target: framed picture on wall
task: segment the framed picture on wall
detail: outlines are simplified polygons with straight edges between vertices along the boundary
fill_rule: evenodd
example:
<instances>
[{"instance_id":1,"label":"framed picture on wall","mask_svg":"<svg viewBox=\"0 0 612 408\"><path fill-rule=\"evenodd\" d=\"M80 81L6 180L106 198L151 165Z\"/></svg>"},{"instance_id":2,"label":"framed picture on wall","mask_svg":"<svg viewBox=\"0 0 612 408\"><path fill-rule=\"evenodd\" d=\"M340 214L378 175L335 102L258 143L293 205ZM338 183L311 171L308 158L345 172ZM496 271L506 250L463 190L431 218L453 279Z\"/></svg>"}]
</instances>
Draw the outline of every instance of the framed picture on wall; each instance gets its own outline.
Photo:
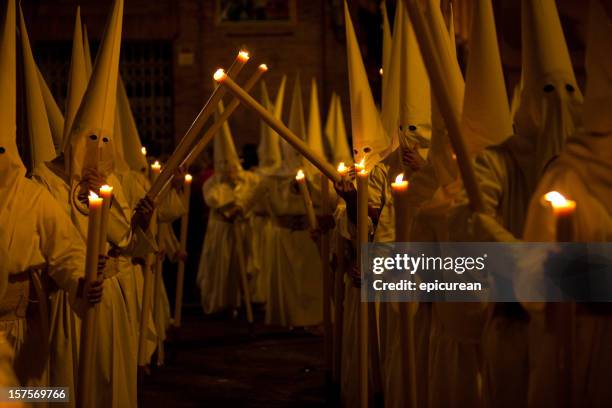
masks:
<instances>
[{"instance_id":1,"label":"framed picture on wall","mask_svg":"<svg viewBox=\"0 0 612 408\"><path fill-rule=\"evenodd\" d=\"M295 24L296 20L296 0L216 0L216 24L231 27L281 27Z\"/></svg>"}]
</instances>

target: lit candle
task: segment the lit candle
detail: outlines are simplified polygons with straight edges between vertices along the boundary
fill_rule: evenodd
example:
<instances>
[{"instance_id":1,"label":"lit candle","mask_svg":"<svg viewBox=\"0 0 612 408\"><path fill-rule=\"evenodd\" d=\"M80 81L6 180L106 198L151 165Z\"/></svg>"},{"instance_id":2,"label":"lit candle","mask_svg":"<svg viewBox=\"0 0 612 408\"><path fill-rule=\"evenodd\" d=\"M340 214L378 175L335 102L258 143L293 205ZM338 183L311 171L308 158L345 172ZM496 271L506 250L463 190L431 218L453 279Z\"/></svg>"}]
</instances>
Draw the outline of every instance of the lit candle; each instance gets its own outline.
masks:
<instances>
[{"instance_id":1,"label":"lit candle","mask_svg":"<svg viewBox=\"0 0 612 408\"><path fill-rule=\"evenodd\" d=\"M184 180L183 199L186 210L185 214L181 217L181 221L179 247L182 255L186 253L186 246L188 227L192 178L191 174L186 174ZM177 281L175 297L175 305L173 322L173 326L180 327L182 315L183 291L184 283L185 261L182 257L179 260L177 275Z\"/></svg>"},{"instance_id":2,"label":"lit candle","mask_svg":"<svg viewBox=\"0 0 612 408\"><path fill-rule=\"evenodd\" d=\"M237 108L240 104L240 101L236 98L234 98L219 117L216 120L206 131L204 135L189 154L185 158L182 165L189 166L201 153L211 141L216 136L223 125ZM266 64L261 64L256 71L243 86L243 89L248 93L258 81L263 74L267 72L268 68Z\"/></svg>"},{"instance_id":3,"label":"lit candle","mask_svg":"<svg viewBox=\"0 0 612 408\"><path fill-rule=\"evenodd\" d=\"M380 76L383 76L383 68L380 68L379 71Z\"/></svg>"},{"instance_id":4,"label":"lit candle","mask_svg":"<svg viewBox=\"0 0 612 408\"><path fill-rule=\"evenodd\" d=\"M339 182L341 180L340 176L334 167L321 155L313 151L306 143L306 142L296 135L281 121L249 95L246 91L233 81L229 75L222 71L217 71L214 76L214 79L226 88L246 106L256 112L261 119L265 122L294 148L330 179L335 182Z\"/></svg>"},{"instance_id":5,"label":"lit candle","mask_svg":"<svg viewBox=\"0 0 612 408\"><path fill-rule=\"evenodd\" d=\"M85 264L85 281L89 283L94 282L97 278L101 234L100 231L102 219L103 203L103 199L91 191L88 198L89 204L87 242ZM78 379L78 389L84 392L91 390L92 380L94 346L93 342L95 338L95 308L86 301L87 306L81 325L81 336ZM85 398L84 393L79 393L82 397L78 398ZM83 293L85 299L87 294Z\"/></svg>"},{"instance_id":6,"label":"lit candle","mask_svg":"<svg viewBox=\"0 0 612 408\"><path fill-rule=\"evenodd\" d=\"M210 117L216 110L225 92L225 87L217 86L202 109L198 114L193 122L176 147L166 164L164 170L152 185L147 195L151 200L155 201L157 197L161 192L163 188L172 177L178 168L192 149L195 144L196 140L202 133L202 129ZM237 76L249 59L249 53L241 49L228 72L229 75ZM219 70L224 74L223 70Z\"/></svg>"},{"instance_id":7,"label":"lit candle","mask_svg":"<svg viewBox=\"0 0 612 408\"><path fill-rule=\"evenodd\" d=\"M318 225L313 204L307 184L304 173L301 169L299 169L295 178L299 187L304 203L305 208L309 226L310 230L316 230L318 227Z\"/></svg>"},{"instance_id":8,"label":"lit candle","mask_svg":"<svg viewBox=\"0 0 612 408\"><path fill-rule=\"evenodd\" d=\"M368 242L368 233L369 229L368 216L369 186L368 179L368 173L364 167L364 159L359 163L355 164L357 172L356 176L357 192L357 263L361 265L364 247ZM361 399L362 403L366 403L369 399L368 387L369 377L369 302L360 301L359 318L359 345L360 383ZM364 271L362 269L362 285L366 284Z\"/></svg>"},{"instance_id":9,"label":"lit candle","mask_svg":"<svg viewBox=\"0 0 612 408\"><path fill-rule=\"evenodd\" d=\"M151 182L155 182L161 173L161 165L159 161L155 161L152 165L151 163Z\"/></svg>"},{"instance_id":10,"label":"lit candle","mask_svg":"<svg viewBox=\"0 0 612 408\"><path fill-rule=\"evenodd\" d=\"M144 147L141 147L141 152L143 156L146 156L147 155L147 151L146 147L142 146Z\"/></svg>"},{"instance_id":11,"label":"lit candle","mask_svg":"<svg viewBox=\"0 0 612 408\"><path fill-rule=\"evenodd\" d=\"M338 166L337 170L341 177L345 177L348 173L348 169L349 170L346 166L344 162L340 162Z\"/></svg>"},{"instance_id":12,"label":"lit candle","mask_svg":"<svg viewBox=\"0 0 612 408\"><path fill-rule=\"evenodd\" d=\"M396 177L395 182L391 183L393 193L395 212L395 233L396 235L395 242L409 242L409 227L410 227L407 216L409 210L408 193L409 182L403 179L404 175L403 172Z\"/></svg>"},{"instance_id":13,"label":"lit candle","mask_svg":"<svg viewBox=\"0 0 612 408\"><path fill-rule=\"evenodd\" d=\"M332 337L333 333L331 300L332 292L332 272L330 266L330 233L328 229L323 229L320 235L319 246L322 263L323 279L323 316L324 338L324 352L326 371L326 377L329 383L332 377L333 359L333 348ZM321 200L321 213L325 216L331 216L332 213L330 196L329 179L322 174L318 174L320 182Z\"/></svg>"},{"instance_id":14,"label":"lit candle","mask_svg":"<svg viewBox=\"0 0 612 408\"><path fill-rule=\"evenodd\" d=\"M100 196L103 200L101 220L100 233L100 255L106 255L107 251L107 238L106 236L109 216L112 199L113 188L107 185L103 185L100 189Z\"/></svg>"},{"instance_id":15,"label":"lit candle","mask_svg":"<svg viewBox=\"0 0 612 408\"><path fill-rule=\"evenodd\" d=\"M576 202L565 198L562 194L556 191L552 191L544 195L544 199L550 203L556 220L556 240L559 242L571 242L573 239L573 216L576 206Z\"/></svg>"}]
</instances>

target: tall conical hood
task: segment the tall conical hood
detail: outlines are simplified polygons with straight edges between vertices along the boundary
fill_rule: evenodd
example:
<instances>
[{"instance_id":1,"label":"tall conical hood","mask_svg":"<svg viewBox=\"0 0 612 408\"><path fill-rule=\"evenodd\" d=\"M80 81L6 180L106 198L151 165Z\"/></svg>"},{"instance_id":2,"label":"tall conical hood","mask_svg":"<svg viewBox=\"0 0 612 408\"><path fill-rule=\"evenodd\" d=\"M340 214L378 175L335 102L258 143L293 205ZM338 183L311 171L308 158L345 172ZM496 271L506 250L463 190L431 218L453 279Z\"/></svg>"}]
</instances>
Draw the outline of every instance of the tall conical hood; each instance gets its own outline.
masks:
<instances>
[{"instance_id":1,"label":"tall conical hood","mask_svg":"<svg viewBox=\"0 0 612 408\"><path fill-rule=\"evenodd\" d=\"M31 166L32 169L39 164L52 160L56 157L56 153L50 128L43 97L41 90L38 72L30 45L29 38L21 7L19 7L19 22L23 63L23 67L25 88L25 101L27 120L28 121L27 128L29 141L29 145L31 152L30 156L32 161Z\"/></svg>"},{"instance_id":2,"label":"tall conical hood","mask_svg":"<svg viewBox=\"0 0 612 408\"><path fill-rule=\"evenodd\" d=\"M103 174L109 174L113 167L113 135L116 110L117 90L122 22L123 16L123 0L115 0L106 28L87 88L71 129L70 135L71 163L70 174L75 175L80 175L83 168L88 167L97 168Z\"/></svg>"},{"instance_id":3,"label":"tall conical hood","mask_svg":"<svg viewBox=\"0 0 612 408\"><path fill-rule=\"evenodd\" d=\"M87 88L88 78L84 56L82 37L82 27L80 15L80 7L77 7L76 19L73 36L72 52L70 69L68 81L68 87L65 111L65 121L63 133L62 152L66 153L67 148L70 143L70 134L72 126L83 97Z\"/></svg>"},{"instance_id":4,"label":"tall conical hood","mask_svg":"<svg viewBox=\"0 0 612 408\"><path fill-rule=\"evenodd\" d=\"M241 170L242 168L230 130L227 120L223 125L218 135L214 139L214 171L218 174L227 173L231 171ZM223 114L224 108L223 104L220 100L218 108L219 115Z\"/></svg>"},{"instance_id":5,"label":"tall conical hood","mask_svg":"<svg viewBox=\"0 0 612 408\"><path fill-rule=\"evenodd\" d=\"M582 95L577 85L554 0L522 1L522 73L519 99L513 119L519 139L533 154L523 158L524 174L533 188L543 169L563 148L566 138L574 133L576 128L580 126L582 102Z\"/></svg>"},{"instance_id":6,"label":"tall conical hood","mask_svg":"<svg viewBox=\"0 0 612 408\"><path fill-rule=\"evenodd\" d=\"M277 92L277 95L274 102L274 115L276 119L282 120L282 116L284 105L285 92L287 79L286 75L283 75L279 89Z\"/></svg>"},{"instance_id":7,"label":"tall conical hood","mask_svg":"<svg viewBox=\"0 0 612 408\"><path fill-rule=\"evenodd\" d=\"M400 99L399 104L399 122L401 129L400 144L405 147L411 147L417 144L421 148L428 148L431 137L431 97L429 79L412 25L408 18L407 10L402 9L404 23L401 33L401 51L400 58L401 66L399 86Z\"/></svg>"},{"instance_id":8,"label":"tall conical hood","mask_svg":"<svg viewBox=\"0 0 612 408\"><path fill-rule=\"evenodd\" d=\"M561 76L572 85L576 85L576 81L556 6L555 0L523 0L521 4L522 10L522 83L526 88L536 87L539 92L542 88L541 83L551 76Z\"/></svg>"},{"instance_id":9,"label":"tall conical hood","mask_svg":"<svg viewBox=\"0 0 612 408\"><path fill-rule=\"evenodd\" d=\"M6 199L14 186L17 179L25 175L25 169L18 152L16 141L16 26L15 0L8 0L6 4L0 40L0 87L1 91L0 96L0 196L4 197L0 202L0 217L8 200Z\"/></svg>"},{"instance_id":10,"label":"tall conical hood","mask_svg":"<svg viewBox=\"0 0 612 408\"><path fill-rule=\"evenodd\" d=\"M471 29L465 91L462 118L462 126L465 138L479 142L469 145L474 149L479 149L491 145L499 144L513 133L512 124L498 47L495 24L491 0L480 0L473 2Z\"/></svg>"},{"instance_id":11,"label":"tall conical hood","mask_svg":"<svg viewBox=\"0 0 612 408\"><path fill-rule=\"evenodd\" d=\"M368 171L377 163L386 157L390 151L390 141L385 132L377 109L375 105L352 22L348 7L345 0L344 5L346 39L347 43L347 54L349 77L349 85L351 105L351 117L353 140L353 148L354 158L356 162L364 161L365 167Z\"/></svg>"},{"instance_id":12,"label":"tall conical hood","mask_svg":"<svg viewBox=\"0 0 612 408\"><path fill-rule=\"evenodd\" d=\"M61 154L61 148L63 137L64 121L64 117L54 97L53 96L49 87L41 72L37 67L39 81L48 119L54 146L57 155Z\"/></svg>"},{"instance_id":13,"label":"tall conical hood","mask_svg":"<svg viewBox=\"0 0 612 408\"><path fill-rule=\"evenodd\" d=\"M260 123L260 141L257 151L260 167L275 168L281 164L281 156L279 140L279 136L262 120ZM271 103L265 82L266 81L261 80L261 101L263 106L271 112L274 113L274 107Z\"/></svg>"},{"instance_id":14,"label":"tall conical hood","mask_svg":"<svg viewBox=\"0 0 612 408\"><path fill-rule=\"evenodd\" d=\"M382 88L383 96L387 85L387 76L389 72L389 65L391 60L392 52L392 38L391 31L385 0L381 2L382 23L383 37L383 44L382 67L383 71L382 82ZM394 24L397 24L397 20L394 20Z\"/></svg>"},{"instance_id":15,"label":"tall conical hood","mask_svg":"<svg viewBox=\"0 0 612 408\"><path fill-rule=\"evenodd\" d=\"M90 49L90 44L88 36L87 27L84 23L82 28L83 36L83 48L84 54L85 70L88 79L91 75L92 71L92 61L93 61Z\"/></svg>"},{"instance_id":16,"label":"tall conical hood","mask_svg":"<svg viewBox=\"0 0 612 408\"><path fill-rule=\"evenodd\" d=\"M122 79L119 77L117 89L118 116L116 120L119 124L121 132L124 158L128 165L133 171L146 172L148 165L145 155L142 154L142 145L127 93Z\"/></svg>"},{"instance_id":17,"label":"tall conical hood","mask_svg":"<svg viewBox=\"0 0 612 408\"><path fill-rule=\"evenodd\" d=\"M297 74L295 79L289 115L288 128L299 137L304 139L306 134L306 130L303 109L302 96L299 73ZM298 168L302 166L302 159L300 154L290 145L283 139L281 141L281 145L283 160L282 166L284 171L289 174L294 173Z\"/></svg>"},{"instance_id":18,"label":"tall conical hood","mask_svg":"<svg viewBox=\"0 0 612 408\"><path fill-rule=\"evenodd\" d=\"M114 124L112 146L113 148L114 172L120 174L124 174L128 173L131 169L125 158L125 151L124 142L125 136L123 135L122 128L120 123L120 119L121 113L119 109L119 102L117 99L116 112L115 114L116 118Z\"/></svg>"},{"instance_id":19,"label":"tall conical hood","mask_svg":"<svg viewBox=\"0 0 612 408\"><path fill-rule=\"evenodd\" d=\"M332 154L333 163L336 165L343 161L346 165L353 163L353 159L350 147L348 143L345 126L340 97L334 93L332 93L332 99L330 103L330 109L326 126L325 131Z\"/></svg>"},{"instance_id":20,"label":"tall conical hood","mask_svg":"<svg viewBox=\"0 0 612 408\"><path fill-rule=\"evenodd\" d=\"M612 37L612 16L606 13L599 0L590 0L590 13L589 28L587 40L586 57L587 82L583 116L584 128L589 132L609 134L612 130L612 116L609 111L612 104L612 58L610 44Z\"/></svg>"},{"instance_id":21,"label":"tall conical hood","mask_svg":"<svg viewBox=\"0 0 612 408\"><path fill-rule=\"evenodd\" d=\"M311 84L310 102L309 111L309 115L307 133L307 142L310 149L317 153L322 157L326 157L325 149L324 147L321 121L316 81L312 77ZM316 174L320 171L308 161L306 168L308 174Z\"/></svg>"},{"instance_id":22,"label":"tall conical hood","mask_svg":"<svg viewBox=\"0 0 612 408\"><path fill-rule=\"evenodd\" d=\"M382 99L381 120L385 131L388 137L392 139L397 139L399 128L400 81L401 69L401 57L403 45L402 42L402 31L407 22L404 6L402 1L398 1L396 7L393 30L393 37L391 48L391 57L387 67L385 67Z\"/></svg>"}]
</instances>

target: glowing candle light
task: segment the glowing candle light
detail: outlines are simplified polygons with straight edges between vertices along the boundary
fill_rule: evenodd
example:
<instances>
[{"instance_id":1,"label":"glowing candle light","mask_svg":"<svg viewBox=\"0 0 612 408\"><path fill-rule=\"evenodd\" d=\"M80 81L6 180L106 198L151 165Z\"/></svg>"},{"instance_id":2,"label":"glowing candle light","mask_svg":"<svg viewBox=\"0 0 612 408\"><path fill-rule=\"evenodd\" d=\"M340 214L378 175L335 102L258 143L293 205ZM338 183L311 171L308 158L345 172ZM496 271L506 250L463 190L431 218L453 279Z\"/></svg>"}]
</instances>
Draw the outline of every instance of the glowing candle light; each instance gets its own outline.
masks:
<instances>
[{"instance_id":1,"label":"glowing candle light","mask_svg":"<svg viewBox=\"0 0 612 408\"><path fill-rule=\"evenodd\" d=\"M346 166L344 162L340 162L338 166L337 170L341 177L347 176L349 168Z\"/></svg>"},{"instance_id":2,"label":"glowing candle light","mask_svg":"<svg viewBox=\"0 0 612 408\"><path fill-rule=\"evenodd\" d=\"M107 185L103 185L100 189L100 196L103 200L101 220L100 233L100 254L106 255L107 239L106 235L111 205L113 193L113 187Z\"/></svg>"},{"instance_id":3,"label":"glowing candle light","mask_svg":"<svg viewBox=\"0 0 612 408\"><path fill-rule=\"evenodd\" d=\"M143 156L146 156L147 155L147 151L146 147L142 146L144 147L141 147L141 152Z\"/></svg>"},{"instance_id":4,"label":"glowing candle light","mask_svg":"<svg viewBox=\"0 0 612 408\"><path fill-rule=\"evenodd\" d=\"M576 201L569 200L560 193L556 191L552 191L544 194L544 200L551 204L556 220L556 238L558 242L570 242L573 238L573 217L576 207Z\"/></svg>"},{"instance_id":5,"label":"glowing candle light","mask_svg":"<svg viewBox=\"0 0 612 408\"><path fill-rule=\"evenodd\" d=\"M357 194L357 262L361 265L364 248L368 242L369 230L368 213L369 191L368 173L364 167L364 159L355 165L357 172L356 176ZM369 369L369 303L361 300L359 311L359 358L361 399L367 401L368 397ZM364 271L362 269L362 284L366 284Z\"/></svg>"},{"instance_id":6,"label":"glowing candle light","mask_svg":"<svg viewBox=\"0 0 612 408\"><path fill-rule=\"evenodd\" d=\"M307 184L304 172L301 168L297 173L295 178L297 182L300 191L303 199L307 217L310 230L317 230L318 226L317 220L313 204Z\"/></svg>"},{"instance_id":7,"label":"glowing candle light","mask_svg":"<svg viewBox=\"0 0 612 408\"><path fill-rule=\"evenodd\" d=\"M382 66L379 70L379 73L382 77L383 75L383 70Z\"/></svg>"},{"instance_id":8,"label":"glowing candle light","mask_svg":"<svg viewBox=\"0 0 612 408\"><path fill-rule=\"evenodd\" d=\"M154 182L155 182L158 177L161 173L161 165L159 161L155 161L152 165L151 163L151 181Z\"/></svg>"},{"instance_id":9,"label":"glowing candle light","mask_svg":"<svg viewBox=\"0 0 612 408\"><path fill-rule=\"evenodd\" d=\"M404 176L403 172L397 176L395 180L391 185L394 199L395 215L395 222L396 242L409 242L409 221L407 216L409 212L408 193L409 182L403 179Z\"/></svg>"}]
</instances>

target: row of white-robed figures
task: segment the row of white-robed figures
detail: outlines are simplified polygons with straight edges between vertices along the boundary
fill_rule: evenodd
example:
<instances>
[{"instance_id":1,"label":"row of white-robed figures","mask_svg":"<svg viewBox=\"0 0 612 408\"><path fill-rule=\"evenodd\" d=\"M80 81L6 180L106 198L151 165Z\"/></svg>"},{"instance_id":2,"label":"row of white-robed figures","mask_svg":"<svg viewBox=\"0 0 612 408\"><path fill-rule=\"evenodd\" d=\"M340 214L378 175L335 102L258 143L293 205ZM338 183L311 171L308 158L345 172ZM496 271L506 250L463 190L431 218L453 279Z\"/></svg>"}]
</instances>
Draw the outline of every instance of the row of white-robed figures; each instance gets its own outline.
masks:
<instances>
[{"instance_id":1,"label":"row of white-robed figures","mask_svg":"<svg viewBox=\"0 0 612 408\"><path fill-rule=\"evenodd\" d=\"M13 0L4 1L0 43L0 77L2 92L0 99L0 188L3 198L0 204L0 266L1 278L0 317L3 342L2 366L6 385L69 387L69 406L75 406L79 373L80 320L88 304L97 303L92 371L89 393L82 400L84 406L119 407L137 406L137 367L147 365L153 353L163 342L170 318L168 302L162 282L152 310L141 313L144 273L150 273L150 255L163 253L176 254L177 248L169 224L185 212L180 190L183 182L175 184L156 206L144 196L150 185L147 174L148 168L124 87L119 76L119 60L123 14L123 0L114 1L96 59L92 65L87 37L77 9L66 106L62 114L35 62L23 16ZM114 187L106 240L110 251L99 259L99 281L85 284L85 243L88 227L87 193L98 192L103 183ZM17 128L17 102L23 107L25 128ZM144 340L139 355L139 338L142 331ZM18 152L17 138L25 149ZM24 71L18 77L17 66Z\"/></svg>"},{"instance_id":2,"label":"row of white-robed figures","mask_svg":"<svg viewBox=\"0 0 612 408\"><path fill-rule=\"evenodd\" d=\"M571 222L574 241L608 241L612 234L610 163L612 118L608 111L612 92L612 65L609 54L612 10L596 0L590 1L586 59L586 99L577 84L554 0L522 1L522 79L509 106L490 1L474 2L465 81L456 59L451 13L443 13L439 1L398 1L392 34L385 14L383 21L383 92L380 110L375 106L347 6L345 12L351 111L353 156L341 129L338 99L333 97L324 133L319 121L316 88L312 86L308 126L304 125L299 78L295 82L288 127L297 135L305 135L309 147L336 163L362 162L369 173L369 205L370 241L390 242L395 240L395 219L391 181L401 172L409 179L410 211L403 215L410 225L410 241L555 241L557 224L552 209L540 199L548 191L557 191L578 203ZM551 333L545 323L545 304L420 303L415 312L416 396L417 406L607 406L612 397L606 380L612 357L610 346L611 320L606 308L577 307L575 361L569 388L558 377L559 352L567 340ZM204 198L212 210L198 274L204 310L209 313L241 305L239 268L251 275L253 299L265 303L266 323L287 326L313 325L322 322L322 264L313 236L324 232L325 217L320 217L321 230L311 235L307 230L305 206L295 182L296 171L303 167L317 208L320 175L274 132L262 125L258 169L242 171L228 128L215 141L215 174L204 186ZM355 192L352 182L336 184L332 256L330 262L332 273L345 275L344 298L334 299L334 307L343 307L342 336L340 381L343 406L357 406L360 402L358 366L360 283L356 252ZM400 343L400 308L383 302L368 327L376 332L370 336L370 399L382 394L385 406L410 406L410 378L406 378L407 345ZM449 118L441 106L455 108L482 199L482 208L475 212L463 187L445 124ZM440 61L445 82L444 95L436 94L427 74ZM262 103L281 118L284 80L274 104L262 89ZM517 270L517 283L543 279L540 269ZM429 30L429 42L422 41L423 29Z\"/></svg>"}]
</instances>

